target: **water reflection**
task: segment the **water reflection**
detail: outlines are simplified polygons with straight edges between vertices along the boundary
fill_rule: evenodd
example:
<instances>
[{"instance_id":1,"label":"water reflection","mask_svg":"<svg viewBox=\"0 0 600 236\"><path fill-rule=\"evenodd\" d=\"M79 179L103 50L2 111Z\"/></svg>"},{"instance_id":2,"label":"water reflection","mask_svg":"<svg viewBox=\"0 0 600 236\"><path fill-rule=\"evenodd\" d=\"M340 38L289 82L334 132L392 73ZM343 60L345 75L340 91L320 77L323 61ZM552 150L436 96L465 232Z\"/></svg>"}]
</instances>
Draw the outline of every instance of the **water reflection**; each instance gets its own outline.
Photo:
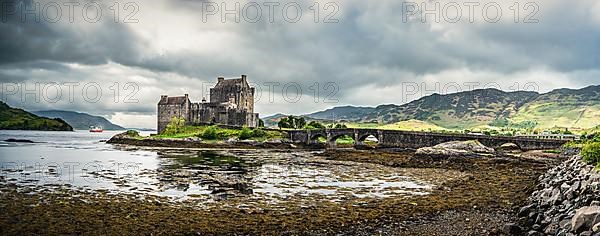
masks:
<instances>
[{"instance_id":1,"label":"water reflection","mask_svg":"<svg viewBox=\"0 0 600 236\"><path fill-rule=\"evenodd\" d=\"M28 139L33 139L40 143L28 144L7 143L0 141L0 184L16 184L20 186L41 186L47 188L58 185L69 186L83 190L168 196L174 199L189 199L211 201L229 199L279 201L291 197L317 196L322 200L338 201L349 198L386 197L421 194L426 194L431 187L427 183L399 175L398 169L372 164L332 161L326 159L308 151L248 150L194 150L139 148L128 146L114 146L98 141L105 138L79 132L62 133L50 132L44 134L23 132L17 133L0 132L0 140L14 137Z\"/></svg>"}]
</instances>

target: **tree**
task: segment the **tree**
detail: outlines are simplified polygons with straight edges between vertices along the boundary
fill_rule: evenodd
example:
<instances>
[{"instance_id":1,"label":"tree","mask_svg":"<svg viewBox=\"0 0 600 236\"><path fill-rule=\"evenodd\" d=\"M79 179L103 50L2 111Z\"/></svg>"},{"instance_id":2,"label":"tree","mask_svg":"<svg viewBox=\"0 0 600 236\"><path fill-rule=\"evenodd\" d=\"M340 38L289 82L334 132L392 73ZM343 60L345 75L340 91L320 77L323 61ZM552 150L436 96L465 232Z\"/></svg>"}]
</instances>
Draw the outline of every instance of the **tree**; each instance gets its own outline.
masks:
<instances>
[{"instance_id":1,"label":"tree","mask_svg":"<svg viewBox=\"0 0 600 236\"><path fill-rule=\"evenodd\" d=\"M306 124L306 120L302 117L289 116L281 119L278 123L278 127L280 128L299 129L303 128Z\"/></svg>"},{"instance_id":2,"label":"tree","mask_svg":"<svg viewBox=\"0 0 600 236\"><path fill-rule=\"evenodd\" d=\"M348 127L344 124L332 124L328 126L330 127L328 128L337 129L345 129Z\"/></svg>"},{"instance_id":3,"label":"tree","mask_svg":"<svg viewBox=\"0 0 600 236\"><path fill-rule=\"evenodd\" d=\"M283 119L282 117L278 123L278 127L281 129L282 128L292 128L290 123L288 119L289 118L284 117Z\"/></svg>"},{"instance_id":4,"label":"tree","mask_svg":"<svg viewBox=\"0 0 600 236\"><path fill-rule=\"evenodd\" d=\"M167 126L163 133L169 135L176 134L180 132L181 132L185 125L185 119L182 117L173 117Z\"/></svg>"},{"instance_id":5,"label":"tree","mask_svg":"<svg viewBox=\"0 0 600 236\"><path fill-rule=\"evenodd\" d=\"M325 127L324 125L316 121L312 121L310 122L303 128L308 129L324 129Z\"/></svg>"}]
</instances>

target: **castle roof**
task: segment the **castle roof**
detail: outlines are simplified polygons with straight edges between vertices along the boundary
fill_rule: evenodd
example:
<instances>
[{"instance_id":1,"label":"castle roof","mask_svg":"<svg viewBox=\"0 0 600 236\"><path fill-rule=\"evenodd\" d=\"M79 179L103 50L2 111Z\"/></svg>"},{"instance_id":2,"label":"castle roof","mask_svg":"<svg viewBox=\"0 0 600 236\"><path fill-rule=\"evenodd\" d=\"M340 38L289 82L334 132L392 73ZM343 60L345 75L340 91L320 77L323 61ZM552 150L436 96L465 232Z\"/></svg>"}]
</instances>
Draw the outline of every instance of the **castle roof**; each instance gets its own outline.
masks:
<instances>
[{"instance_id":1,"label":"castle roof","mask_svg":"<svg viewBox=\"0 0 600 236\"><path fill-rule=\"evenodd\" d=\"M184 104L188 101L189 101L188 97L184 96L180 96L178 97L166 97L165 99L161 99L161 100L159 103L159 105L177 105Z\"/></svg>"},{"instance_id":2,"label":"castle roof","mask_svg":"<svg viewBox=\"0 0 600 236\"><path fill-rule=\"evenodd\" d=\"M218 81L218 82L215 87L215 88L220 87L232 87L238 85L243 85L244 80L241 78L237 78L239 79L226 79Z\"/></svg>"}]
</instances>

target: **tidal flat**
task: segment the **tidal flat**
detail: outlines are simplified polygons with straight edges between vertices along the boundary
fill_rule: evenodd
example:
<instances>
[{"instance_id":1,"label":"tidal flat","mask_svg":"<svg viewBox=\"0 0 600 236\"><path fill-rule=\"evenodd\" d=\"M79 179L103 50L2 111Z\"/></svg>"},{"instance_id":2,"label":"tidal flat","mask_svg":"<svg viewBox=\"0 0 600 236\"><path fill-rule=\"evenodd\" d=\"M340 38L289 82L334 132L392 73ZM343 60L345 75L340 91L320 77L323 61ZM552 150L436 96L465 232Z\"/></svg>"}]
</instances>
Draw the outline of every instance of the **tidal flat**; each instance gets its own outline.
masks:
<instances>
[{"instance_id":1,"label":"tidal flat","mask_svg":"<svg viewBox=\"0 0 600 236\"><path fill-rule=\"evenodd\" d=\"M155 165L143 165L135 171L124 174L114 170L98 169L83 171L79 174L97 181L81 183L43 183L27 181L27 177L19 177L23 171L14 170L0 179L0 235L29 234L118 234L127 235L131 234L270 235L370 235L374 234L397 235L500 235L503 224L514 220L515 212L535 188L538 178L556 160L551 158L526 158L527 155L498 157L429 157L417 156L412 152L362 151L342 149L325 151L279 150L160 149L118 146L120 151L155 154ZM116 163L125 161L116 159Z\"/></svg>"}]
</instances>

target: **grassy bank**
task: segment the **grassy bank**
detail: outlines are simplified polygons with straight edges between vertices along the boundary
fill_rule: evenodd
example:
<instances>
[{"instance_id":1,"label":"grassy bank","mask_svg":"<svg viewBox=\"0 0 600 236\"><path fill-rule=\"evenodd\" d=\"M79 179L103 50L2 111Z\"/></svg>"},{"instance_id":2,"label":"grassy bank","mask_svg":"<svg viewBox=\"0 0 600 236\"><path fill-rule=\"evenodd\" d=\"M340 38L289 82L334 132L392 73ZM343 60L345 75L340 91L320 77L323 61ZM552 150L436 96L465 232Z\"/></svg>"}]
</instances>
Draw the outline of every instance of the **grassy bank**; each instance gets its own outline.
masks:
<instances>
[{"instance_id":1,"label":"grassy bank","mask_svg":"<svg viewBox=\"0 0 600 236\"><path fill-rule=\"evenodd\" d=\"M581 149L581 155L584 161L590 164L595 165L600 170L600 134L595 134L597 135L592 135L588 138L577 141L567 143L564 147L571 148L577 148Z\"/></svg>"},{"instance_id":2,"label":"grassy bank","mask_svg":"<svg viewBox=\"0 0 600 236\"><path fill-rule=\"evenodd\" d=\"M247 127L237 129L231 128L226 128L218 126L182 126L175 129L171 128L166 130L161 134L150 137L156 139L174 139L197 138L208 141L219 141L234 138L241 140L247 140L264 141L276 139L281 139L286 136L284 131L266 130L259 128L252 129ZM128 136L133 137L139 137L136 133L128 131Z\"/></svg>"}]
</instances>

